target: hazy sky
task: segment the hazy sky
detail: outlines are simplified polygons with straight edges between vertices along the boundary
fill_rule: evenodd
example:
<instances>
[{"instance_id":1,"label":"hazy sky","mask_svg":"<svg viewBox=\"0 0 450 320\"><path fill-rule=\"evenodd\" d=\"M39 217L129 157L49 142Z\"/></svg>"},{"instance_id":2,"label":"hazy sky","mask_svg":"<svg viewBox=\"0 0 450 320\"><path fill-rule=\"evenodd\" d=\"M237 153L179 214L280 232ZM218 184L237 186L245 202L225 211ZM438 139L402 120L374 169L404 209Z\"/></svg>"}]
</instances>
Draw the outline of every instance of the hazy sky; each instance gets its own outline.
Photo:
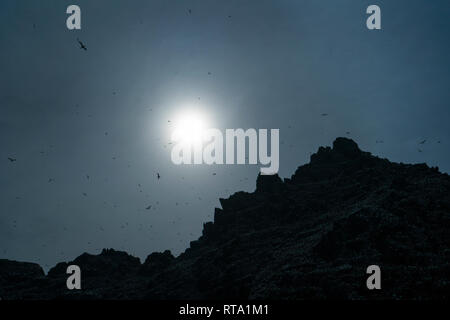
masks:
<instances>
[{"instance_id":1,"label":"hazy sky","mask_svg":"<svg viewBox=\"0 0 450 320\"><path fill-rule=\"evenodd\" d=\"M83 252L97 253L104 247L125 250L142 258L151 252L170 249L177 255L200 235L203 222L211 220L219 199L241 190L253 192L259 165L174 166L170 159L170 120L189 106L200 108L210 120L210 125L219 128L280 128L280 176L289 177L321 145L330 145L337 136L350 136L365 150L394 161L411 163L424 162L450 172L449 130L450 36L450 1L341 1L297 0L173 1L49 0L43 1L1 0L0 8L0 258L38 262L47 269L57 262L73 259ZM69 31L66 27L66 7L77 3L82 9L82 31ZM382 30L371 31L366 28L366 7L372 4L380 5L382 14ZM87 45L88 51L80 50L77 38ZM17 158L17 162L9 162L8 157Z\"/></svg>"}]
</instances>

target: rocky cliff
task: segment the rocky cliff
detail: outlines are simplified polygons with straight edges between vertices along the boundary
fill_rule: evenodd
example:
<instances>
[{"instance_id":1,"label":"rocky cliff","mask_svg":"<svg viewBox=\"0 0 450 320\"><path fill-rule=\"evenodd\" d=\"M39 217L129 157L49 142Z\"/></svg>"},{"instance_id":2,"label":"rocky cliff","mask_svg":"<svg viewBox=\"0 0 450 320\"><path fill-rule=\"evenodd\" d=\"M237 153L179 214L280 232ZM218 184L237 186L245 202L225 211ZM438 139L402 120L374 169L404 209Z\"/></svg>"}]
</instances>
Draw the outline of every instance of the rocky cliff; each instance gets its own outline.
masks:
<instances>
[{"instance_id":1,"label":"rocky cliff","mask_svg":"<svg viewBox=\"0 0 450 320\"><path fill-rule=\"evenodd\" d=\"M202 236L177 258L168 251L150 254L144 263L126 253L108 249L97 255L83 254L72 262L57 264L46 276L37 264L0 260L0 297L7 299L218 299L226 298L266 299L450 299L450 177L424 164L397 164L361 151L353 140L338 137L331 147L321 147L311 158L310 163L299 167L291 178L282 180L277 176L258 176L254 193L238 192L226 199L220 199L222 209L216 209L213 222L205 223ZM82 291L69 291L66 287L66 269L69 264L80 265L82 272ZM368 290L366 286L366 267L376 264L381 268L382 290Z\"/></svg>"}]
</instances>

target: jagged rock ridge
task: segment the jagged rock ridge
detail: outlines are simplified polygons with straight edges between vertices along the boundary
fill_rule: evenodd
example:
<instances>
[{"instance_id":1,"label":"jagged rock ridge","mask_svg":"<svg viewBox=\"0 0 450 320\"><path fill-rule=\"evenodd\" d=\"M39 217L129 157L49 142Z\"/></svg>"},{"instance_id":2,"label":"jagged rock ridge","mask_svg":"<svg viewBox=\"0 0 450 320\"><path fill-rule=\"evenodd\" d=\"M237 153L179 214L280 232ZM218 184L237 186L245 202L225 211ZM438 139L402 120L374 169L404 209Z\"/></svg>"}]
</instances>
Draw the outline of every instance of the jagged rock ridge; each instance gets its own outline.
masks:
<instances>
[{"instance_id":1,"label":"jagged rock ridge","mask_svg":"<svg viewBox=\"0 0 450 320\"><path fill-rule=\"evenodd\" d=\"M176 259L169 251L151 254L142 265L136 257L110 249L96 255L83 254L72 262L57 264L45 277L39 265L0 260L0 296L6 299L218 299L228 298L261 299L269 298L282 299L444 299L450 298L450 177L424 164L413 165L393 163L361 151L353 140L338 137L331 147L320 147L317 153L312 155L310 163L299 167L291 178L282 180L277 176L258 176L255 193L238 192L226 199L220 199L222 209L215 208L214 222L205 222L202 237L190 243L190 247ZM83 289L79 292L66 290L66 268L68 264L79 264L83 273ZM380 266L382 271L382 290L369 291L366 287L366 267L374 264Z\"/></svg>"}]
</instances>

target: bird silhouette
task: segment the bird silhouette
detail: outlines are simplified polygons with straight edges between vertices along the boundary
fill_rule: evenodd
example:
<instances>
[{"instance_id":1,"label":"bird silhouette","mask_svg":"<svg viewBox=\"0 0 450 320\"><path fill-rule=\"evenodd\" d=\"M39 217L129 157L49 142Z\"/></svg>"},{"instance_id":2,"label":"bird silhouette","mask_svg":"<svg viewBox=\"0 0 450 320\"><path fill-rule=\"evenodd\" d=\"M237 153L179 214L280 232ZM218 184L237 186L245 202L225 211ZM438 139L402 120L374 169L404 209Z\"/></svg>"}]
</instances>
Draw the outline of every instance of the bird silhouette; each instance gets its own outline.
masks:
<instances>
[{"instance_id":1,"label":"bird silhouette","mask_svg":"<svg viewBox=\"0 0 450 320\"><path fill-rule=\"evenodd\" d=\"M13 162L17 161L17 159L9 157L8 156L8 160L11 162Z\"/></svg>"},{"instance_id":2,"label":"bird silhouette","mask_svg":"<svg viewBox=\"0 0 450 320\"><path fill-rule=\"evenodd\" d=\"M190 9L188 9L189 14L193 13L192 12L192 10Z\"/></svg>"},{"instance_id":3,"label":"bird silhouette","mask_svg":"<svg viewBox=\"0 0 450 320\"><path fill-rule=\"evenodd\" d=\"M328 114L326 113L322 113L321 116L328 116Z\"/></svg>"},{"instance_id":4,"label":"bird silhouette","mask_svg":"<svg viewBox=\"0 0 450 320\"><path fill-rule=\"evenodd\" d=\"M77 37L77 40L80 46L80 49L82 49L86 51L87 51L87 48L82 41L80 41Z\"/></svg>"},{"instance_id":5,"label":"bird silhouette","mask_svg":"<svg viewBox=\"0 0 450 320\"><path fill-rule=\"evenodd\" d=\"M424 143L428 140L424 140L419 143L420 144L426 144Z\"/></svg>"},{"instance_id":6,"label":"bird silhouette","mask_svg":"<svg viewBox=\"0 0 450 320\"><path fill-rule=\"evenodd\" d=\"M146 207L146 210L150 210L152 206L153 205L148 205L150 206Z\"/></svg>"},{"instance_id":7,"label":"bird silhouette","mask_svg":"<svg viewBox=\"0 0 450 320\"><path fill-rule=\"evenodd\" d=\"M158 172L157 174L157 178L159 181L160 177L160 174Z\"/></svg>"}]
</instances>

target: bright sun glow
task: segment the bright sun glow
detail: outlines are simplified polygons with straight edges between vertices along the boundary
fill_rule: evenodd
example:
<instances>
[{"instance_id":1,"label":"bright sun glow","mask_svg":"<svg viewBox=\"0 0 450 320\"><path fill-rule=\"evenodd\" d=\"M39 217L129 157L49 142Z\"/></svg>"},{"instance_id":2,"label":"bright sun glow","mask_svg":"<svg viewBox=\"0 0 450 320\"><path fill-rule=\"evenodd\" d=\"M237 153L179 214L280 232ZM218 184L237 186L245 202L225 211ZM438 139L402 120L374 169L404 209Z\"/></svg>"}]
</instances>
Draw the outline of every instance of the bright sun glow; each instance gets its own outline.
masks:
<instances>
[{"instance_id":1,"label":"bright sun glow","mask_svg":"<svg viewBox=\"0 0 450 320\"><path fill-rule=\"evenodd\" d=\"M175 135L181 142L189 144L193 144L202 141L203 130L207 129L207 124L206 117L201 113L197 111L188 111L181 113L175 118L174 123L174 131Z\"/></svg>"}]
</instances>

